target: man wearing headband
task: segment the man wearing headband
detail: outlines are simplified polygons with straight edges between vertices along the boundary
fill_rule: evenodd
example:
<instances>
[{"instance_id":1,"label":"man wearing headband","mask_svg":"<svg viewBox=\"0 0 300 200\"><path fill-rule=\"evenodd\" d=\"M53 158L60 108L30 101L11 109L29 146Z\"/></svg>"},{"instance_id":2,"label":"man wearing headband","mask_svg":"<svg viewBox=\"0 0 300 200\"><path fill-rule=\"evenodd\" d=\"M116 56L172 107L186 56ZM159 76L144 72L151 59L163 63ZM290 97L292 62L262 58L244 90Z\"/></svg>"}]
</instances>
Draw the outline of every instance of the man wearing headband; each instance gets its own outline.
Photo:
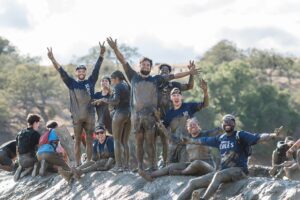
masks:
<instances>
[{"instance_id":1,"label":"man wearing headband","mask_svg":"<svg viewBox=\"0 0 300 200\"><path fill-rule=\"evenodd\" d=\"M209 199L215 192L218 188L220 184L225 182L236 181L245 178L248 173L248 157L251 155L250 146L266 141L270 141L272 139L277 138L282 131L282 127L275 129L274 133L269 133L255 134L244 131L235 131L236 121L234 115L228 114L223 117L222 122L222 126L225 133L219 136L211 137L204 137L198 138L184 139L185 143L199 144L218 148L220 152L221 156L221 170L215 173L213 172L204 176L190 180L188 185L181 192L178 197L179 200L188 199L193 191L194 190L200 188L207 188L204 194L200 199Z\"/></svg>"},{"instance_id":2,"label":"man wearing headband","mask_svg":"<svg viewBox=\"0 0 300 200\"><path fill-rule=\"evenodd\" d=\"M113 50L123 67L127 77L131 85L131 118L133 133L135 134L136 142L136 150L138 163L138 167L139 171L143 171L143 161L144 155L143 144L145 139L147 148L146 149L148 153L150 166L149 170L153 170L156 168L155 155L155 126L156 120L154 116L154 112L158 109L158 86L162 84L163 82L171 80L175 78L181 78L188 75L197 73L197 70L191 69L190 71L176 74L172 74L165 76L160 75L152 76L150 74L152 67L152 60L144 56L140 61L139 66L139 72L135 71L129 64L119 50L117 45L117 41L111 38L107 38L108 43Z\"/></svg>"},{"instance_id":3,"label":"man wearing headband","mask_svg":"<svg viewBox=\"0 0 300 200\"><path fill-rule=\"evenodd\" d=\"M75 143L75 154L76 162L77 166L81 164L80 158L81 158L80 146L81 142L81 135L84 129L87 135L86 140L86 144L87 159L91 161L92 153L92 134L94 130L95 124L95 110L91 103L94 93L95 85L98 79L100 67L103 61L103 57L105 52L105 46L99 42L100 50L100 54L91 75L86 80L86 67L83 65L79 65L76 69L76 73L77 80L69 76L67 72L63 68L56 60L52 52L52 48L48 48L48 57L51 61L56 69L60 74L63 81L69 89L70 101L70 109L71 115L73 122L74 127Z\"/></svg>"}]
</instances>

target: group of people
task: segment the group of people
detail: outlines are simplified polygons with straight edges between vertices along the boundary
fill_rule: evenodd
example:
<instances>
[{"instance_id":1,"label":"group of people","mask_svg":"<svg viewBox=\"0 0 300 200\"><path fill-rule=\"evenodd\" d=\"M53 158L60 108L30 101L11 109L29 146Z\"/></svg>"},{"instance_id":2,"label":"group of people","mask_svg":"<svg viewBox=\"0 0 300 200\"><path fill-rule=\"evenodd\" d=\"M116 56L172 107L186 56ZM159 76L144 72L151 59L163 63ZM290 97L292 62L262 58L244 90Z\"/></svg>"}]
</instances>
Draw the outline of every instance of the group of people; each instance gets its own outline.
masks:
<instances>
[{"instance_id":1,"label":"group of people","mask_svg":"<svg viewBox=\"0 0 300 200\"><path fill-rule=\"evenodd\" d=\"M68 182L72 177L80 178L82 174L93 171L110 170L117 172L128 171L130 167L129 162L129 137L130 133L134 134L138 172L142 177L149 181L164 175L193 175L198 177L191 180L179 195L177 199L185 199L189 198L193 190L202 187L208 187L202 198L207 199L213 194L221 183L238 180L248 175L248 158L251 154L251 146L278 137L283 127L278 128L272 133L266 133L258 134L235 130L236 120L234 116L229 114L223 117L221 127L206 131L202 130L200 124L193 114L209 106L208 85L202 78L199 85L203 92L203 99L195 102L183 102L182 91L193 89L194 85L194 78L199 72L193 61L189 62L187 72L172 74L172 67L167 64L159 64L159 75L150 75L153 65L152 60L146 57L141 58L139 65L139 71L135 71L126 60L117 46L117 41L107 37L107 42L122 65L125 75L119 70L114 71L110 76L102 76L101 81L101 92L95 92L95 87L106 49L103 43L99 43L100 53L91 75L86 79L87 69L85 65L77 66L75 72L77 79L72 78L55 59L51 48L48 48L48 56L69 90L70 102L70 110L73 122L75 146L74 147L76 166L69 166L63 151L59 144L59 138L56 132L57 123L53 121L47 122L47 141L41 144L42 137L37 131L39 127L40 117L34 113L27 117L28 127L19 133L14 143L8 143L5 147L1 146L0 154L1 168L5 170L13 170L11 159L17 157L19 165L16 170L15 180L32 171L32 175L45 175L47 169L57 170ZM281 159L280 164L274 152L273 159L273 167L269 174L273 176L283 173L288 168L292 170L300 170L300 140L296 142L285 142L288 146L285 151L286 159ZM157 169L156 148L156 139L161 138L162 148L162 168ZM210 153L210 146L219 149L221 159L220 169ZM86 161L81 164L81 152L82 132L85 132ZM189 76L188 83L184 84L171 80L185 77ZM145 163L144 148L147 154L148 168L144 167ZM288 161L290 157L294 157L294 161ZM108 136L105 132L109 132L112 136Z\"/></svg>"}]
</instances>

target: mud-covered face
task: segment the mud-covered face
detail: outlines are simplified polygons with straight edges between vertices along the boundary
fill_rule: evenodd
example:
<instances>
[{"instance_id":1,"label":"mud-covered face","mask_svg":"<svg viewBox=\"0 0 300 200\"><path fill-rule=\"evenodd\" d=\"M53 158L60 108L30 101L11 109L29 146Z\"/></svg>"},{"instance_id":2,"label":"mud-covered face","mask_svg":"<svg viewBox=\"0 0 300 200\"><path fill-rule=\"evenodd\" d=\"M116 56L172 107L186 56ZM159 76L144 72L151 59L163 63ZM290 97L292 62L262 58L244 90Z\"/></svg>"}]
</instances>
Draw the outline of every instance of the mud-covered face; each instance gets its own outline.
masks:
<instances>
[{"instance_id":1,"label":"mud-covered face","mask_svg":"<svg viewBox=\"0 0 300 200\"><path fill-rule=\"evenodd\" d=\"M166 66L162 66L160 70L160 75L169 75L170 73L169 68Z\"/></svg>"},{"instance_id":2,"label":"mud-covered face","mask_svg":"<svg viewBox=\"0 0 300 200\"><path fill-rule=\"evenodd\" d=\"M174 107L180 107L182 103L182 99L183 99L182 95L178 93L173 94L171 96L171 100Z\"/></svg>"},{"instance_id":3,"label":"mud-covered face","mask_svg":"<svg viewBox=\"0 0 300 200\"><path fill-rule=\"evenodd\" d=\"M147 60L146 60L140 63L140 70L141 74L145 75L149 75L151 71L151 63Z\"/></svg>"},{"instance_id":4,"label":"mud-covered face","mask_svg":"<svg viewBox=\"0 0 300 200\"><path fill-rule=\"evenodd\" d=\"M106 136L105 131L100 133L98 133L100 132L96 133L98 141L102 144L105 142Z\"/></svg>"},{"instance_id":5,"label":"mud-covered face","mask_svg":"<svg viewBox=\"0 0 300 200\"><path fill-rule=\"evenodd\" d=\"M84 69L80 69L76 70L76 77L80 80L84 80L86 76L86 70Z\"/></svg>"},{"instance_id":6,"label":"mud-covered face","mask_svg":"<svg viewBox=\"0 0 300 200\"><path fill-rule=\"evenodd\" d=\"M224 120L223 121L222 126L224 131L228 133L229 133L233 131L234 131L235 125L235 121L230 119L226 119Z\"/></svg>"},{"instance_id":7,"label":"mud-covered face","mask_svg":"<svg viewBox=\"0 0 300 200\"><path fill-rule=\"evenodd\" d=\"M104 88L105 87L109 87L110 85L109 80L106 79L102 79L101 82L101 87Z\"/></svg>"},{"instance_id":8,"label":"mud-covered face","mask_svg":"<svg viewBox=\"0 0 300 200\"><path fill-rule=\"evenodd\" d=\"M198 123L194 121L190 121L187 125L187 129L190 134L195 137L196 136L200 133L199 132L201 129Z\"/></svg>"}]
</instances>

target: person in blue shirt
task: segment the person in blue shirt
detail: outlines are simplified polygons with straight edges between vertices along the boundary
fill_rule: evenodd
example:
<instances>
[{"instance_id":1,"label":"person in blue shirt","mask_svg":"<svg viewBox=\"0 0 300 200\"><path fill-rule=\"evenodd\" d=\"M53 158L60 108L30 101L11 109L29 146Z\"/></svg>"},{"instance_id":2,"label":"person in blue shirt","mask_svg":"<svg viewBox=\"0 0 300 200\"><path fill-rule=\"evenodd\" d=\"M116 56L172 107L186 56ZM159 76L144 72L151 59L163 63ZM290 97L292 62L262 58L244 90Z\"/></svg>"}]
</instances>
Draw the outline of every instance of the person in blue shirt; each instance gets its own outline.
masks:
<instances>
[{"instance_id":1,"label":"person in blue shirt","mask_svg":"<svg viewBox=\"0 0 300 200\"><path fill-rule=\"evenodd\" d=\"M74 172L78 179L82 174L83 174L94 171L106 171L114 167L115 162L114 149L114 141L113 137L106 135L106 129L102 126L99 127L96 127L95 133L97 137L98 138L93 141L93 152L92 161L88 161L86 162L82 165L76 168Z\"/></svg>"},{"instance_id":2,"label":"person in blue shirt","mask_svg":"<svg viewBox=\"0 0 300 200\"><path fill-rule=\"evenodd\" d=\"M86 147L87 159L91 161L92 153L92 136L95 126L95 107L91 104L94 93L96 83L98 79L100 67L103 61L103 57L105 52L105 46L99 42L100 48L100 54L91 75L86 79L86 65L80 65L76 67L76 74L77 80L69 76L67 72L63 68L56 60L53 55L52 48L48 48L48 57L51 61L56 69L60 74L63 81L69 90L70 102L70 108L71 116L73 121L75 140L75 144L74 148L75 152L76 164L77 166L81 164L81 151L80 153L81 135L84 129L87 136L86 139Z\"/></svg>"},{"instance_id":3,"label":"person in blue shirt","mask_svg":"<svg viewBox=\"0 0 300 200\"><path fill-rule=\"evenodd\" d=\"M281 131L282 131L282 127L275 129L274 133L253 134L245 131L235 131L235 117L232 115L224 115L222 126L225 132L225 133L219 136L211 137L204 137L193 139L183 139L184 142L205 145L215 147L219 149L221 156L221 170L215 173L211 173L201 177L190 180L188 184L181 192L178 197L178 199L187 199L191 196L192 191L198 188L208 187L205 192L201 199L209 199L214 193L218 188L221 183L239 180L246 177L246 174L248 174L248 168L247 164L249 155L247 150L246 150L249 146L276 138Z\"/></svg>"},{"instance_id":4,"label":"person in blue shirt","mask_svg":"<svg viewBox=\"0 0 300 200\"><path fill-rule=\"evenodd\" d=\"M189 75L198 73L196 69L192 69L187 72L172 74L166 76L158 75L154 76L150 75L153 63L151 59L144 57L140 60L139 67L139 71L135 71L126 60L125 58L119 50L117 45L117 41L111 38L107 38L107 42L113 50L117 58L122 65L126 75L131 85L130 103L131 111L131 121L132 131L135 135L136 141L136 155L138 163L138 170L140 171L144 170L143 168L144 152L144 140L147 144L146 150L148 155L149 165L150 165L149 170L156 170L155 147L155 129L156 131L154 113L158 108L158 88L163 82L171 80L177 78L181 78Z\"/></svg>"},{"instance_id":5,"label":"person in blue shirt","mask_svg":"<svg viewBox=\"0 0 300 200\"><path fill-rule=\"evenodd\" d=\"M185 84L175 81L167 81L159 85L159 97L158 106L160 113L160 120L163 120L168 110L172 108L172 103L170 99L170 93L173 88L178 88L182 91L186 91L192 89L193 89L194 83L194 76L191 74L189 77L188 83L183 83ZM161 140L162 146L162 155L163 161L162 166L165 167L167 163L168 153L168 140L166 136L157 129L157 136L159 136ZM171 66L167 64L163 64L159 65L159 74L165 76L170 74L172 70ZM195 68L195 66L194 61L190 61L188 67L188 69Z\"/></svg>"},{"instance_id":6,"label":"person in blue shirt","mask_svg":"<svg viewBox=\"0 0 300 200\"><path fill-rule=\"evenodd\" d=\"M167 166L163 168L153 172L150 174L142 173L142 177L149 181L151 181L155 178L167 175L192 175L196 176L196 175L200 176L214 171L214 162L211 155L209 147L201 145L187 144L187 151L189 162L184 162L172 163ZM187 120L186 125L189 133L192 138L198 138L217 135L220 131L220 127L212 130L203 131L200 126L198 121L195 117Z\"/></svg>"},{"instance_id":7,"label":"person in blue shirt","mask_svg":"<svg viewBox=\"0 0 300 200\"><path fill-rule=\"evenodd\" d=\"M203 102L183 102L183 97L179 88L173 88L171 92L171 99L173 107L168 111L163 121L164 126L166 127L169 132L169 140L168 159L168 163L181 162L187 162L188 158L187 153L185 148L186 146L180 142L180 138L188 137L189 135L186 128L186 123L189 118L192 118L195 113L201 110L209 105L208 89L207 84L204 80L200 80L200 87L204 93Z\"/></svg>"},{"instance_id":8,"label":"person in blue shirt","mask_svg":"<svg viewBox=\"0 0 300 200\"><path fill-rule=\"evenodd\" d=\"M57 153L56 149L59 143L59 139L56 132L55 128L59 127L58 126L57 122L53 121L49 121L46 126L49 132L48 141L49 142L40 146L37 152L37 158L40 163L39 175L41 176L45 176L47 168L50 166L54 166L58 168L58 173L67 181L71 180L72 174L71 169L68 165L63 158L63 156L58 153Z\"/></svg>"}]
</instances>

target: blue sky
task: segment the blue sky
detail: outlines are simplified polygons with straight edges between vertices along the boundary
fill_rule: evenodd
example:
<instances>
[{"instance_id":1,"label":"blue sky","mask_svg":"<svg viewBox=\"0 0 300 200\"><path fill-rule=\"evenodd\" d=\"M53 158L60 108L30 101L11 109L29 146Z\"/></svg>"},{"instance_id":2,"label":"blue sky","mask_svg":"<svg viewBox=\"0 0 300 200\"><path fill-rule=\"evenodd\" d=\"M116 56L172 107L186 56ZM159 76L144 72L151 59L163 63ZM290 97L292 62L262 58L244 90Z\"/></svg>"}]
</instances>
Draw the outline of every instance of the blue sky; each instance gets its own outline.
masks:
<instances>
[{"instance_id":1,"label":"blue sky","mask_svg":"<svg viewBox=\"0 0 300 200\"><path fill-rule=\"evenodd\" d=\"M181 64L200 56L213 45L223 39L228 39L236 43L238 47L243 48L257 47L263 49L272 49L285 54L300 56L299 40L300 34L300 1L294 0L186 0L125 0L80 0L0 0L0 35L6 38L19 48L20 53L43 57L41 64L49 64L46 55L46 46L52 46L55 54L59 61L64 64L69 63L74 56L81 56L87 54L89 48L98 44L98 41L103 41L106 37L111 36L128 45L137 47L142 55L150 57L156 62L164 62Z\"/></svg>"}]
</instances>

